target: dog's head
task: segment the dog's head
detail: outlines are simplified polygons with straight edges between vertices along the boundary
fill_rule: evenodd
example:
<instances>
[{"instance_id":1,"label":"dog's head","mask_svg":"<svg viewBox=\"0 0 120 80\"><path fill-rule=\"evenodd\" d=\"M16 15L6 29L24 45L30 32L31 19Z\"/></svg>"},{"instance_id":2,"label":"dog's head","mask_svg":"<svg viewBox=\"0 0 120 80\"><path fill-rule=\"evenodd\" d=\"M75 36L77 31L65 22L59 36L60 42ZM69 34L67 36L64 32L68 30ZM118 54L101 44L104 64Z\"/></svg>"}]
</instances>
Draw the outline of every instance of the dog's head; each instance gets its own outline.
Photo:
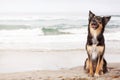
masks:
<instances>
[{"instance_id":1,"label":"dog's head","mask_svg":"<svg viewBox=\"0 0 120 80\"><path fill-rule=\"evenodd\" d=\"M106 24L107 24L111 17L112 16L106 16L100 17L102 16L97 16L93 13L90 11L89 12L89 27L88 25L89 29L95 30L99 30L101 32L102 31L103 32Z\"/></svg>"}]
</instances>

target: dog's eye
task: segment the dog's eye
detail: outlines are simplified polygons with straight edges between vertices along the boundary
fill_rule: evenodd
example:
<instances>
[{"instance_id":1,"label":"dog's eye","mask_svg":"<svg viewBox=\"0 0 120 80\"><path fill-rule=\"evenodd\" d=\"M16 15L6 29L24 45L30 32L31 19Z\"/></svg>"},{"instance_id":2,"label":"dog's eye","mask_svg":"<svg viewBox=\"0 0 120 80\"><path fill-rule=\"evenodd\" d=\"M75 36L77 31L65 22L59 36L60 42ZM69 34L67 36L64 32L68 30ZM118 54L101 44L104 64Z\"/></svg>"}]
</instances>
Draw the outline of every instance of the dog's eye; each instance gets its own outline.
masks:
<instances>
[{"instance_id":1,"label":"dog's eye","mask_svg":"<svg viewBox=\"0 0 120 80\"><path fill-rule=\"evenodd\" d=\"M102 19L101 18L97 18L97 21L101 24L102 23Z\"/></svg>"}]
</instances>

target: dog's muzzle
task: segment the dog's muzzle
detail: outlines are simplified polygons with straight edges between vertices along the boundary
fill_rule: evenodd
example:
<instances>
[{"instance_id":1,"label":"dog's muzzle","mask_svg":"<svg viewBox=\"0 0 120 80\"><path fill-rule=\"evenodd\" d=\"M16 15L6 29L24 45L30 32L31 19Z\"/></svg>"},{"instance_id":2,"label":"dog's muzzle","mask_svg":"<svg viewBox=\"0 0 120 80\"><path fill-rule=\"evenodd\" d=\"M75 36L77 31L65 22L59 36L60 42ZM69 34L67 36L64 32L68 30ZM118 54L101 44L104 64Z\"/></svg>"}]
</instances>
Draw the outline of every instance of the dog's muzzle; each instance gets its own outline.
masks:
<instances>
[{"instance_id":1,"label":"dog's muzzle","mask_svg":"<svg viewBox=\"0 0 120 80\"><path fill-rule=\"evenodd\" d=\"M99 25L98 24L95 20L92 20L91 23L91 27L95 29L97 29Z\"/></svg>"}]
</instances>

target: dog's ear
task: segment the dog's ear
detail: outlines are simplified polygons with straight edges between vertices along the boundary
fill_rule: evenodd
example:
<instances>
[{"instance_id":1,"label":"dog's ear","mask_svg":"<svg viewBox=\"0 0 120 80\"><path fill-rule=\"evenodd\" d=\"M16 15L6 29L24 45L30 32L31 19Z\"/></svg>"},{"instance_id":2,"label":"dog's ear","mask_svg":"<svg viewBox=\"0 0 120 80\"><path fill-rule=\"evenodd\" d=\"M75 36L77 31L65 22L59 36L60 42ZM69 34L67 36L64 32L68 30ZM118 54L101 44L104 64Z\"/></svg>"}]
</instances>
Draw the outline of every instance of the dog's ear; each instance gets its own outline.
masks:
<instances>
[{"instance_id":1,"label":"dog's ear","mask_svg":"<svg viewBox=\"0 0 120 80\"><path fill-rule=\"evenodd\" d=\"M106 25L110 19L112 17L110 16L104 16L103 19L104 25Z\"/></svg>"},{"instance_id":2,"label":"dog's ear","mask_svg":"<svg viewBox=\"0 0 120 80\"><path fill-rule=\"evenodd\" d=\"M89 12L89 20L93 17L96 15L90 11Z\"/></svg>"}]
</instances>

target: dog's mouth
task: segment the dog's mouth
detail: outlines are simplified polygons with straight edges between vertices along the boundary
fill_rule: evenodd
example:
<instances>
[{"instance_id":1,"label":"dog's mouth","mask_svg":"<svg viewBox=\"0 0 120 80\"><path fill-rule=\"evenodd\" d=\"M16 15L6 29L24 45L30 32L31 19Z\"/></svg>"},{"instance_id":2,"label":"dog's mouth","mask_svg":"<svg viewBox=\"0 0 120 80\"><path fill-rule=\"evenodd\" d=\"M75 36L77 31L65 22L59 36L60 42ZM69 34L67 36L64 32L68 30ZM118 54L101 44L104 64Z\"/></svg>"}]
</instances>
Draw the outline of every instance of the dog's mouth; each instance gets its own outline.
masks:
<instances>
[{"instance_id":1,"label":"dog's mouth","mask_svg":"<svg viewBox=\"0 0 120 80\"><path fill-rule=\"evenodd\" d=\"M92 24L91 22L91 27L95 29L99 28L98 27L98 24L93 22Z\"/></svg>"}]
</instances>

